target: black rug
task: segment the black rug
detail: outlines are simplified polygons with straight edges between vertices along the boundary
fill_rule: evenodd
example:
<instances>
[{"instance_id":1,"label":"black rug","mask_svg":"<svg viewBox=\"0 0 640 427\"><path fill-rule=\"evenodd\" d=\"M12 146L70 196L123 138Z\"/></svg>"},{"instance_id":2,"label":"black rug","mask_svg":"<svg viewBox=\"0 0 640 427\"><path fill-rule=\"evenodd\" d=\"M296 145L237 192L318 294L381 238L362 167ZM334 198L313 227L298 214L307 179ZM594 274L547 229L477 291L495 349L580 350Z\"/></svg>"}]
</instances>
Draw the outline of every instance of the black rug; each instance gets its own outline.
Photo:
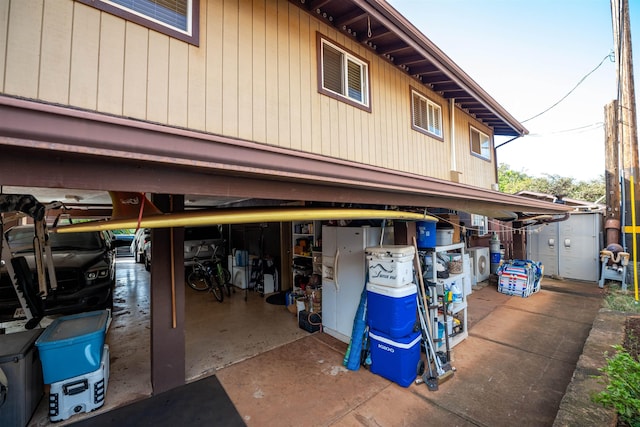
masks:
<instances>
[{"instance_id":1,"label":"black rug","mask_svg":"<svg viewBox=\"0 0 640 427\"><path fill-rule=\"evenodd\" d=\"M266 300L267 303L275 305L286 305L286 292L278 292L267 297Z\"/></svg>"},{"instance_id":2,"label":"black rug","mask_svg":"<svg viewBox=\"0 0 640 427\"><path fill-rule=\"evenodd\" d=\"M156 427L195 426L224 426L233 427L246 425L220 383L214 375L206 378L151 397L78 422L71 425L81 427L124 426L152 426Z\"/></svg>"}]
</instances>

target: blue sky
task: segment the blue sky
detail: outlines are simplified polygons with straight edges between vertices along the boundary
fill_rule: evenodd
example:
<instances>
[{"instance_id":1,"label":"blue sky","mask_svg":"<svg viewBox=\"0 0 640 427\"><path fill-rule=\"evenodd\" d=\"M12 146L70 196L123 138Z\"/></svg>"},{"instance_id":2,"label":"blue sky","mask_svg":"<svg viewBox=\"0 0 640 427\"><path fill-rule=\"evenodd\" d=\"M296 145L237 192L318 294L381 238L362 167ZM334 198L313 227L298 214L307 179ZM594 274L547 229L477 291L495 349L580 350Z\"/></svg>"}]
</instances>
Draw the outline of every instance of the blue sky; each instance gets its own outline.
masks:
<instances>
[{"instance_id":1,"label":"blue sky","mask_svg":"<svg viewBox=\"0 0 640 427\"><path fill-rule=\"evenodd\" d=\"M497 149L498 162L508 164L512 169L536 176L547 174L586 180L598 178L604 174L604 106L616 98L616 64L608 59L557 106L536 118L526 121L550 107L566 95L613 50L610 0L387 0L529 130L530 135L513 141ZM640 72L640 3L630 0L632 45L634 49L634 75ZM495 137L496 146L509 138ZM640 87L636 82L636 94Z\"/></svg>"}]
</instances>

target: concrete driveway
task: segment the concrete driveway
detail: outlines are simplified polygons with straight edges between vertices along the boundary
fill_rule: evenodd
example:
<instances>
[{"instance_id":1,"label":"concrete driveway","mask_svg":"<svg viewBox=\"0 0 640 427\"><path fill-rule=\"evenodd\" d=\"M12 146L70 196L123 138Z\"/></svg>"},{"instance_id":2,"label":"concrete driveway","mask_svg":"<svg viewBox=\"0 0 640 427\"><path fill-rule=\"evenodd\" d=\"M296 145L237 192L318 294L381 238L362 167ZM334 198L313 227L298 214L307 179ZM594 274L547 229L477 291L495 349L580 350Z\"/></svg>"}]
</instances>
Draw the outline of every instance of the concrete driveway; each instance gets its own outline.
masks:
<instances>
[{"instance_id":1,"label":"concrete driveway","mask_svg":"<svg viewBox=\"0 0 640 427\"><path fill-rule=\"evenodd\" d=\"M469 337L453 349L453 364L457 373L435 391L429 391L425 385L414 384L404 388L362 368L358 371L348 371L341 365L346 345L323 333L317 333L220 370L216 374L248 426L515 426L553 426L559 407L602 302L603 292L597 284L544 278L539 292L527 298L503 295L497 292L494 284L475 290L469 297Z\"/></svg>"}]
</instances>

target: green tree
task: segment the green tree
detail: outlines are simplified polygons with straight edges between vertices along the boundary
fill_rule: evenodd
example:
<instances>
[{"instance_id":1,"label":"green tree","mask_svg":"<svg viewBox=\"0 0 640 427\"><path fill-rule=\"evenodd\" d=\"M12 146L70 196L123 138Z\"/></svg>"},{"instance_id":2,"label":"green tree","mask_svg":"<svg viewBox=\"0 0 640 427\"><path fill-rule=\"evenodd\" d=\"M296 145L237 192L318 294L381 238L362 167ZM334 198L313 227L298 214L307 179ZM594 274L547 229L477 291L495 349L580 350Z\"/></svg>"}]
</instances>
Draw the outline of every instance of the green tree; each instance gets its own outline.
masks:
<instances>
[{"instance_id":1,"label":"green tree","mask_svg":"<svg viewBox=\"0 0 640 427\"><path fill-rule=\"evenodd\" d=\"M522 171L513 171L508 164L499 164L498 175L499 190L505 193L513 194L523 191L529 191L547 194L590 202L603 201L606 190L604 176L588 181L578 181L569 177L564 177L557 175L545 174L541 177L533 177Z\"/></svg>"}]
</instances>

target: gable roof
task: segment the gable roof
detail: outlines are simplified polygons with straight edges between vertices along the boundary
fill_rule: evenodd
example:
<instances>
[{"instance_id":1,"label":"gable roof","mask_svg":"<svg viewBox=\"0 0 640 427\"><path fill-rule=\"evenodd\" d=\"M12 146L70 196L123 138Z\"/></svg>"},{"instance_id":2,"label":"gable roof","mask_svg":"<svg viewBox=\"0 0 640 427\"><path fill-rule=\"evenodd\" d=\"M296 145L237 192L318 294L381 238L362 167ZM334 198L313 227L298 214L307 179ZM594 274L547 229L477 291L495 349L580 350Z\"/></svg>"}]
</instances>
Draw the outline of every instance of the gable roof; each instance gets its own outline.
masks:
<instances>
[{"instance_id":1,"label":"gable roof","mask_svg":"<svg viewBox=\"0 0 640 427\"><path fill-rule=\"evenodd\" d=\"M510 136L525 136L529 131L514 118L441 50L404 17L384 0L289 0L294 4L314 15L358 43L362 44L420 82L447 99L453 99L460 108L493 129L495 135Z\"/></svg>"}]
</instances>

